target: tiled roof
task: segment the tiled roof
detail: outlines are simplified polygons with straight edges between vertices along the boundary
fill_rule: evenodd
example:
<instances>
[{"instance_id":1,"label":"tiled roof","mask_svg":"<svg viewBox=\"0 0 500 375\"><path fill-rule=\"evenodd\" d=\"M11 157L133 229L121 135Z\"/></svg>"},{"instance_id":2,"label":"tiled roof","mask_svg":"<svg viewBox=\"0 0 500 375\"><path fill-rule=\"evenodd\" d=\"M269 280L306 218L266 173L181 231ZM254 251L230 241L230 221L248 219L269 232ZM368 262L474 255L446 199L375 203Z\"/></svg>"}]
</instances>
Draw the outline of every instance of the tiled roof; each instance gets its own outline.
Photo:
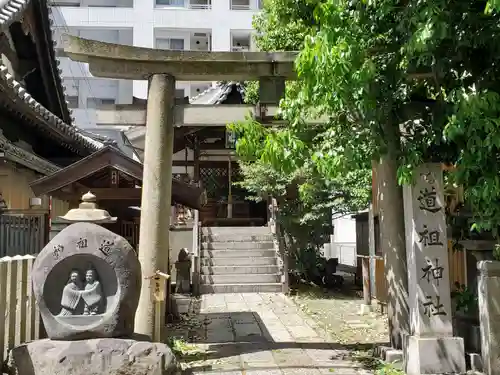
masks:
<instances>
[{"instance_id":1,"label":"tiled roof","mask_svg":"<svg viewBox=\"0 0 500 375\"><path fill-rule=\"evenodd\" d=\"M238 90L239 92L243 94L243 88L240 83L236 82L227 82L223 83L218 83L214 86L212 86L198 95L193 97L189 99L189 104L214 105L222 104L226 100L228 96L232 91L234 89Z\"/></svg>"},{"instance_id":2,"label":"tiled roof","mask_svg":"<svg viewBox=\"0 0 500 375\"><path fill-rule=\"evenodd\" d=\"M44 124L52 128L55 132L59 134L58 139L71 147L84 148L89 153L93 152L103 147L102 143L90 137L81 134L78 128L68 123L72 120L70 111L65 100L61 103L63 115L67 122L55 115L36 100L32 96L23 86L20 82L16 81L5 65L0 64L0 78L7 83L3 86L12 90L11 94L13 94L22 100L40 120L42 126ZM0 29L7 29L12 23L19 20L30 3L37 1L41 12L46 12L37 21L42 23L44 28L46 28L46 35L49 45L48 56L49 60L53 62L53 76L57 88L64 95L61 77L61 71L58 67L58 63L55 58L54 45L48 6L46 0L0 0Z\"/></svg>"},{"instance_id":3,"label":"tiled roof","mask_svg":"<svg viewBox=\"0 0 500 375\"><path fill-rule=\"evenodd\" d=\"M0 78L4 80L7 84L7 87L11 88L13 92L49 125L67 137L65 141L71 144L72 141L82 142L86 147L97 150L103 146L103 144L87 136L81 134L79 129L74 126L69 125L65 123L33 98L31 94L8 72L8 68L5 66L0 64Z\"/></svg>"},{"instance_id":4,"label":"tiled roof","mask_svg":"<svg viewBox=\"0 0 500 375\"><path fill-rule=\"evenodd\" d=\"M30 3L30 0L0 0L0 27L2 28L10 26L11 23L19 18L22 14L22 13Z\"/></svg>"}]
</instances>

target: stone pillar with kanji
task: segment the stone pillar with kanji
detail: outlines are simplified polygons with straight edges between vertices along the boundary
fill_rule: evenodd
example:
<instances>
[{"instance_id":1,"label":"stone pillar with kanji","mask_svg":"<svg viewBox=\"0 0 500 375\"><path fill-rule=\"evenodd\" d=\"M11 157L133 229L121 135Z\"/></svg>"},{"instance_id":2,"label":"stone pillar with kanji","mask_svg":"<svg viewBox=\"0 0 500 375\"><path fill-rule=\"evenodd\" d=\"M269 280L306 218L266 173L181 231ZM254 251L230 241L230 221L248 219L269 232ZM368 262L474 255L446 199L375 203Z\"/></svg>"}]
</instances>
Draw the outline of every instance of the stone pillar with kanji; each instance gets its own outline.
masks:
<instances>
[{"instance_id":1,"label":"stone pillar with kanji","mask_svg":"<svg viewBox=\"0 0 500 375\"><path fill-rule=\"evenodd\" d=\"M408 274L410 321L410 334L407 338L404 353L406 373L410 375L452 373L465 373L465 356L463 338L453 337L450 287L448 261L447 232L444 195L443 174L440 164L423 164L414 171L413 184L403 186Z\"/></svg>"}]
</instances>

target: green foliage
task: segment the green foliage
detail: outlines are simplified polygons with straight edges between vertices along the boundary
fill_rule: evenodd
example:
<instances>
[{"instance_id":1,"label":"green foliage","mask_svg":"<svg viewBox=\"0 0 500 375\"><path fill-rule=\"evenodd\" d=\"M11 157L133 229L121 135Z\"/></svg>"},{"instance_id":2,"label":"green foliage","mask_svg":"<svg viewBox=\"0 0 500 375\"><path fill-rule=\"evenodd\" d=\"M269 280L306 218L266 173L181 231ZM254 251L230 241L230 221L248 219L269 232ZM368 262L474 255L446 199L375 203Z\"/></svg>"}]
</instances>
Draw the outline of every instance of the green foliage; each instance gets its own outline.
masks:
<instances>
[{"instance_id":1,"label":"green foliage","mask_svg":"<svg viewBox=\"0 0 500 375\"><path fill-rule=\"evenodd\" d=\"M427 2L383 0L354 2L346 0L281 0L267 2L263 14L255 19L255 26L260 33L256 41L262 49L301 49L296 64L299 81L287 88L287 95L281 105L283 117L291 124L285 128L271 131L259 138L247 137L238 152L253 154L276 169L288 173L306 165L325 180L338 181L354 171L368 171L372 160L388 152L397 162L399 183L409 182L414 166L425 161L456 163L455 182L464 186L465 198L473 213L475 224L473 229L497 231L500 226L500 179L498 175L500 152L500 32L499 2L458 0L450 2L439 0ZM327 123L320 126L307 125L305 119L315 118L326 115ZM249 100L256 101L256 85L252 83L250 93Z\"/></svg>"},{"instance_id":2,"label":"green foliage","mask_svg":"<svg viewBox=\"0 0 500 375\"><path fill-rule=\"evenodd\" d=\"M263 51L298 51L302 48L306 36L311 34L315 28L314 11L315 7L325 1L313 0L266 0L264 4L263 10L253 18L253 26L256 31L255 43L258 48ZM245 101L249 104L256 104L258 101L258 82L246 82Z\"/></svg>"},{"instance_id":3,"label":"green foliage","mask_svg":"<svg viewBox=\"0 0 500 375\"><path fill-rule=\"evenodd\" d=\"M332 210L340 215L349 213L359 208L353 205L366 204L368 197L366 189L356 186L351 190L345 188L347 181L342 186L344 190L334 185L329 181L324 181L312 170L305 166L296 170L292 173L285 173L260 160L247 161L243 158L239 163L243 178L238 185L244 188L251 194L250 198L258 201L271 196L276 197L279 207L277 219L284 236L286 250L290 255L292 272L300 278L310 281L319 280L324 267L324 261L321 257L321 248L328 241L331 230L331 218ZM354 184L370 183L366 181L362 182L356 179L350 182ZM289 194L297 186L297 194ZM350 191L345 193L340 191Z\"/></svg>"},{"instance_id":4,"label":"green foliage","mask_svg":"<svg viewBox=\"0 0 500 375\"><path fill-rule=\"evenodd\" d=\"M324 126L307 128L298 134L293 127L265 127L250 119L244 122L230 125L229 128L239 134L236 150L241 161L240 165L243 173L243 180L239 184L254 195L254 199L261 199L271 195L278 199L279 209L278 220L285 238L285 244L293 262L292 268L299 277L311 280L317 279L325 264L320 255L320 248L330 239L332 211L339 215L347 214L367 207L369 201L371 188L370 180L371 174L369 169L348 171L340 178L325 178L324 172L318 169L314 161L316 146L321 139L316 137L324 131ZM296 51L303 47L306 36L312 35L317 28L314 12L317 6L326 2L317 0L276 0L266 1L263 11L254 18L253 25L257 32L255 40L258 48L265 51ZM245 102L255 104L258 100L258 82L246 82ZM287 82L286 95L295 96L300 89L298 84ZM296 188L297 194L288 194Z\"/></svg>"},{"instance_id":5,"label":"green foliage","mask_svg":"<svg viewBox=\"0 0 500 375\"><path fill-rule=\"evenodd\" d=\"M451 297L455 300L456 306L456 312L462 312L466 314L476 314L478 307L478 298L476 294L469 290L467 286L459 283L455 281L455 291L452 292Z\"/></svg>"}]
</instances>

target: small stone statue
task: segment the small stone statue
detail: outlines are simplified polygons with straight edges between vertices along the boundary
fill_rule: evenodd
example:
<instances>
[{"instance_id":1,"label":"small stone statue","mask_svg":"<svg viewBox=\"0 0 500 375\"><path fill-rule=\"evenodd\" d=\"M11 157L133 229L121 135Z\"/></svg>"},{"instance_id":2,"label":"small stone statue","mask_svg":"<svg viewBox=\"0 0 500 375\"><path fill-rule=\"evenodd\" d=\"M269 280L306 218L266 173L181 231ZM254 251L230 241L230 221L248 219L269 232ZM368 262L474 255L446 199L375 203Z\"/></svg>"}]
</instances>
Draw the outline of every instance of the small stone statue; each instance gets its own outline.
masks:
<instances>
[{"instance_id":1,"label":"small stone statue","mask_svg":"<svg viewBox=\"0 0 500 375\"><path fill-rule=\"evenodd\" d=\"M80 303L81 291L81 284L80 275L78 270L72 270L70 274L69 280L67 284L64 288L62 293L61 306L61 310L58 316L65 316L76 315L78 307Z\"/></svg>"},{"instance_id":2,"label":"small stone statue","mask_svg":"<svg viewBox=\"0 0 500 375\"><path fill-rule=\"evenodd\" d=\"M102 289L99 281L97 280L95 270L91 268L89 268L86 273L86 281L85 288L82 292L82 297L84 301L84 315L95 315L99 314L100 303L102 299Z\"/></svg>"},{"instance_id":3,"label":"small stone statue","mask_svg":"<svg viewBox=\"0 0 500 375\"><path fill-rule=\"evenodd\" d=\"M186 248L183 248L179 251L178 260L175 264L176 270L176 293L190 293L191 275L191 257Z\"/></svg>"}]
</instances>

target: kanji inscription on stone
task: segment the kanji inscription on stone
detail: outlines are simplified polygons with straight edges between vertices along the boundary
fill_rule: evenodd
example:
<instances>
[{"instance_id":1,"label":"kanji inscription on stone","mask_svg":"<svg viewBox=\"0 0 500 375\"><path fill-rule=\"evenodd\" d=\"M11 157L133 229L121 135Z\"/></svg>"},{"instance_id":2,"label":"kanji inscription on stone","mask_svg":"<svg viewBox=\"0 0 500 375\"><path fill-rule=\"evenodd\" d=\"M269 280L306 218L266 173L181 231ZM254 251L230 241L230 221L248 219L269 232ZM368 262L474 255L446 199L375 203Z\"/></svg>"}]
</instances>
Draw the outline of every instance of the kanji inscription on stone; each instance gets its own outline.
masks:
<instances>
[{"instance_id":1,"label":"kanji inscription on stone","mask_svg":"<svg viewBox=\"0 0 500 375\"><path fill-rule=\"evenodd\" d=\"M424 246L442 246L443 244L441 241L441 232L438 230L429 230L427 226L428 225L423 225L423 230L419 232L418 233L420 237L419 243L423 243Z\"/></svg>"},{"instance_id":2,"label":"kanji inscription on stone","mask_svg":"<svg viewBox=\"0 0 500 375\"><path fill-rule=\"evenodd\" d=\"M99 248L99 252L100 250L103 254L107 255L110 253L111 249L112 246L114 245L112 241L106 240L105 240L100 244Z\"/></svg>"},{"instance_id":3,"label":"kanji inscription on stone","mask_svg":"<svg viewBox=\"0 0 500 375\"><path fill-rule=\"evenodd\" d=\"M426 278L428 282L431 282L431 277L433 279L432 280L436 280L437 285L439 285L439 280L442 279L443 275L444 268L440 266L439 265L439 260L437 257L434 262L434 264L431 259L426 259L427 266L426 264L426 266L422 268L423 273L422 279Z\"/></svg>"}]
</instances>

